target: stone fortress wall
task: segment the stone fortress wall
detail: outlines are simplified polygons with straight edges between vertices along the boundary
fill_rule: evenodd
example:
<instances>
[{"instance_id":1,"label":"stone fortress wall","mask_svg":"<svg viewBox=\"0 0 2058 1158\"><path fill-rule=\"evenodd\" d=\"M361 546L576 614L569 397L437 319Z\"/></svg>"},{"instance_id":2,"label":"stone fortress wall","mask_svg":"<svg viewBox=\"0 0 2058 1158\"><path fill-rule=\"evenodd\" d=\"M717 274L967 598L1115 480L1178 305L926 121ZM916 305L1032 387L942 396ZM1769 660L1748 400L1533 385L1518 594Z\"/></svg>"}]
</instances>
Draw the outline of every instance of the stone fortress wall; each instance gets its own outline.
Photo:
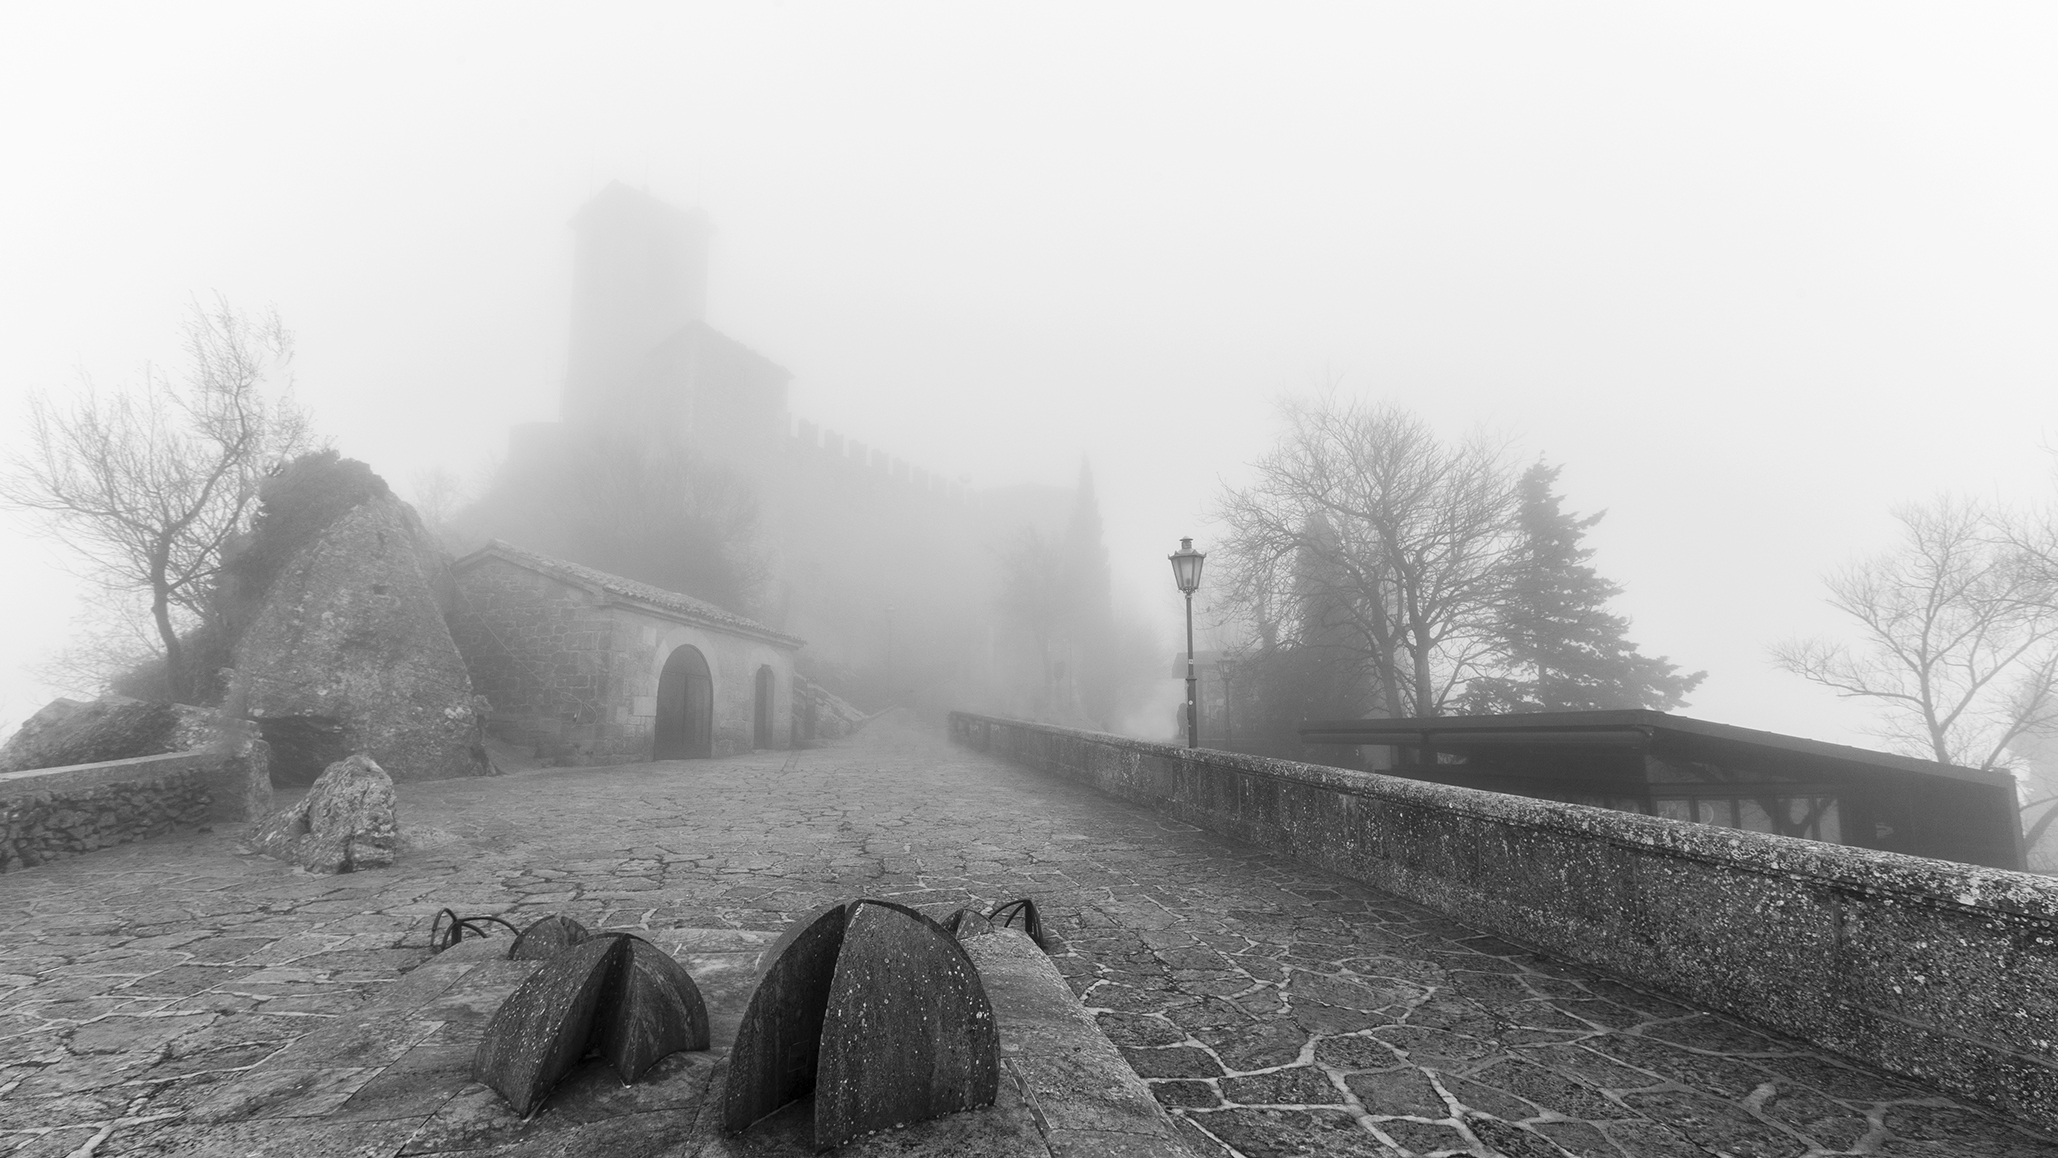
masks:
<instances>
[{"instance_id":1,"label":"stone fortress wall","mask_svg":"<svg viewBox=\"0 0 2058 1158\"><path fill-rule=\"evenodd\" d=\"M805 419L796 420L788 445L789 468L794 470L829 469L851 476L861 472L874 479L902 485L910 494L893 494L888 501L904 501L908 498L926 497L961 506L967 501L967 491L963 485L909 463Z\"/></svg>"},{"instance_id":2,"label":"stone fortress wall","mask_svg":"<svg viewBox=\"0 0 2058 1158\"><path fill-rule=\"evenodd\" d=\"M1205 749L1195 750L956 712L950 730L958 742L1150 807L1190 824L1277 851L1442 911L1462 923L1914 1078L2050 1129L2058 1120L2058 881L2025 874Z\"/></svg>"}]
</instances>

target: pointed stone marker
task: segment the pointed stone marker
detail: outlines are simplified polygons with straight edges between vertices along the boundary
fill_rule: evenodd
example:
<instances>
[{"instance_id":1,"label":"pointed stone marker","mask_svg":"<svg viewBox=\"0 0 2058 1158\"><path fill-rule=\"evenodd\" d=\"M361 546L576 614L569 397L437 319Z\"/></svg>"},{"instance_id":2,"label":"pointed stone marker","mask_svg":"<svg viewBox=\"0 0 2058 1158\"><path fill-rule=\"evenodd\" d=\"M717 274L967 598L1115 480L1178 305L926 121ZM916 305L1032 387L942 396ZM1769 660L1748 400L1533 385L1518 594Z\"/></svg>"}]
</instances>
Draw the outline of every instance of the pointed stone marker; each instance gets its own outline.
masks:
<instances>
[{"instance_id":1,"label":"pointed stone marker","mask_svg":"<svg viewBox=\"0 0 2058 1158\"><path fill-rule=\"evenodd\" d=\"M572 947L545 962L505 1000L490 1021L474 1057L472 1077L495 1090L525 1119L540 1105L553 1087L586 1054L597 1004L627 950L626 937L602 937Z\"/></svg>"},{"instance_id":2,"label":"pointed stone marker","mask_svg":"<svg viewBox=\"0 0 2058 1158\"><path fill-rule=\"evenodd\" d=\"M596 1013L592 1033L592 1045L625 1085L632 1083L655 1062L675 1052L709 1049L709 1020L703 998L687 970L662 949L633 935L619 935L624 951Z\"/></svg>"},{"instance_id":3,"label":"pointed stone marker","mask_svg":"<svg viewBox=\"0 0 2058 1158\"><path fill-rule=\"evenodd\" d=\"M862 900L850 905L823 1021L815 1095L814 1145L821 1150L867 1134L992 1104L998 1092L998 1041L992 1009L975 965L957 941L932 920L898 905Z\"/></svg>"},{"instance_id":4,"label":"pointed stone marker","mask_svg":"<svg viewBox=\"0 0 2058 1158\"><path fill-rule=\"evenodd\" d=\"M564 950L587 941L592 936L580 922L560 915L551 915L540 919L530 925L517 936L509 951L508 959L519 961L551 959Z\"/></svg>"},{"instance_id":5,"label":"pointed stone marker","mask_svg":"<svg viewBox=\"0 0 2058 1158\"><path fill-rule=\"evenodd\" d=\"M846 905L838 903L794 921L760 959L759 978L732 1047L723 1108L724 1128L733 1134L814 1089L822 1025L838 952L843 941Z\"/></svg>"}]
</instances>

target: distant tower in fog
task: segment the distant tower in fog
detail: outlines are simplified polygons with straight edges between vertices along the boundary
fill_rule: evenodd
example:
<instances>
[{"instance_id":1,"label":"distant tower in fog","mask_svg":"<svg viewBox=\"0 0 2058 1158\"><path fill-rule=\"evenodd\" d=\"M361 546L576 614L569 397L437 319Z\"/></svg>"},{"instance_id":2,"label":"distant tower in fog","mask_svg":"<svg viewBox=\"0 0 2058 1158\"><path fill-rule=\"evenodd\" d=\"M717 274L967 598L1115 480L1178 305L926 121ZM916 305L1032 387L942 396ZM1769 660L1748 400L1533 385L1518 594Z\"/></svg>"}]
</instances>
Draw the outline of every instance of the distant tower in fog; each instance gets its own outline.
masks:
<instances>
[{"instance_id":1,"label":"distant tower in fog","mask_svg":"<svg viewBox=\"0 0 2058 1158\"><path fill-rule=\"evenodd\" d=\"M677 208L614 181L579 210L570 223L575 235L571 329L562 417L578 422L592 406L618 402L652 349L688 322L705 321L710 226L704 212Z\"/></svg>"},{"instance_id":2,"label":"distant tower in fog","mask_svg":"<svg viewBox=\"0 0 2058 1158\"><path fill-rule=\"evenodd\" d=\"M704 212L677 208L616 181L607 186L572 217L575 249L571 333L560 417L568 427L690 446L714 460L762 465L766 455L777 451L785 433L785 396L790 373L709 327L705 320L711 226Z\"/></svg>"},{"instance_id":3,"label":"distant tower in fog","mask_svg":"<svg viewBox=\"0 0 2058 1158\"><path fill-rule=\"evenodd\" d=\"M1029 655L1027 644L996 649L987 643L1012 627L998 623L992 599L1001 555L1025 525L1057 535L1073 502L1070 490L1020 486L974 495L930 472L788 415L791 372L708 324L711 225L706 217L614 181L570 217L574 256L569 342L559 421L524 424L512 432L507 462L471 519L481 538L495 535L596 568L709 597L689 587L698 571L671 552L684 541L703 551L712 540L693 527L574 525L584 508L555 502L559 492L593 479L666 487L683 480L691 493L658 497L703 503L723 535L754 510L755 532L728 545L765 576L752 606L729 609L804 637L827 668L873 684L881 702L960 694L972 682L1002 680L1000 656ZM883 662L886 607L923 609L893 619L890 663ZM1042 667L1032 666L1024 686L1043 686ZM601 468L619 462L631 467L615 479Z\"/></svg>"}]
</instances>

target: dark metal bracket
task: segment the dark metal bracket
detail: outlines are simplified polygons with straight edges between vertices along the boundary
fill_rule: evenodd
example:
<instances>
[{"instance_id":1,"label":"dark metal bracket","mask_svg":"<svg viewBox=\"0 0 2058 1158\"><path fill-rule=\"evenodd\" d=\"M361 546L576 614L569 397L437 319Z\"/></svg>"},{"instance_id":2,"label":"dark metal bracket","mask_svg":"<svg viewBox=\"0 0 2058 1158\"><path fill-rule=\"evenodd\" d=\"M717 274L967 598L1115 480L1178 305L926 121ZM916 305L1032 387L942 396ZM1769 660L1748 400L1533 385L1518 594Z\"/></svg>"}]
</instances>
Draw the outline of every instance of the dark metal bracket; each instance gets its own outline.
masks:
<instances>
[{"instance_id":1,"label":"dark metal bracket","mask_svg":"<svg viewBox=\"0 0 2058 1158\"><path fill-rule=\"evenodd\" d=\"M971 909L957 909L941 924L944 929L959 940L999 929L1019 926L1038 947L1048 952L1050 947L1037 907L1031 898L1023 898L1003 903L983 914Z\"/></svg>"},{"instance_id":2,"label":"dark metal bracket","mask_svg":"<svg viewBox=\"0 0 2058 1158\"><path fill-rule=\"evenodd\" d=\"M487 923L498 924L512 933L519 933L515 926L500 917L491 915L466 917L456 914L452 909L444 908L435 915L429 937L431 953L439 953L458 944L467 931L480 939L488 936Z\"/></svg>"}]
</instances>

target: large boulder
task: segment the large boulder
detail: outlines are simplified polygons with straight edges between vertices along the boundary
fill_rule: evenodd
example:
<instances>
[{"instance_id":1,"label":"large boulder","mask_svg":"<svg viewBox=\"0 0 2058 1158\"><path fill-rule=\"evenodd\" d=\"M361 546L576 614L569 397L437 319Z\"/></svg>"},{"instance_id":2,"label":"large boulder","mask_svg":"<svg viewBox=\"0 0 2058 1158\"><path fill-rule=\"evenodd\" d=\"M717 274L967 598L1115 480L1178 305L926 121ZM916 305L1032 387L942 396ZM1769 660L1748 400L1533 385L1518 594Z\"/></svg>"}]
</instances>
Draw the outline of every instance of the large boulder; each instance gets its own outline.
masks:
<instances>
[{"instance_id":1,"label":"large boulder","mask_svg":"<svg viewBox=\"0 0 2058 1158\"><path fill-rule=\"evenodd\" d=\"M330 766L315 781L307 796L294 806L278 812L257 826L248 842L252 849L318 873L339 873L392 865L398 838L394 783L377 762L359 753Z\"/></svg>"},{"instance_id":2,"label":"large boulder","mask_svg":"<svg viewBox=\"0 0 2058 1158\"><path fill-rule=\"evenodd\" d=\"M446 562L410 507L389 494L379 494L339 516L284 562L236 649L232 691L272 745L275 777L282 783L305 782L343 752L365 752L401 781L485 774L492 770L483 745L483 711L445 622L441 595L448 590Z\"/></svg>"}]
</instances>

